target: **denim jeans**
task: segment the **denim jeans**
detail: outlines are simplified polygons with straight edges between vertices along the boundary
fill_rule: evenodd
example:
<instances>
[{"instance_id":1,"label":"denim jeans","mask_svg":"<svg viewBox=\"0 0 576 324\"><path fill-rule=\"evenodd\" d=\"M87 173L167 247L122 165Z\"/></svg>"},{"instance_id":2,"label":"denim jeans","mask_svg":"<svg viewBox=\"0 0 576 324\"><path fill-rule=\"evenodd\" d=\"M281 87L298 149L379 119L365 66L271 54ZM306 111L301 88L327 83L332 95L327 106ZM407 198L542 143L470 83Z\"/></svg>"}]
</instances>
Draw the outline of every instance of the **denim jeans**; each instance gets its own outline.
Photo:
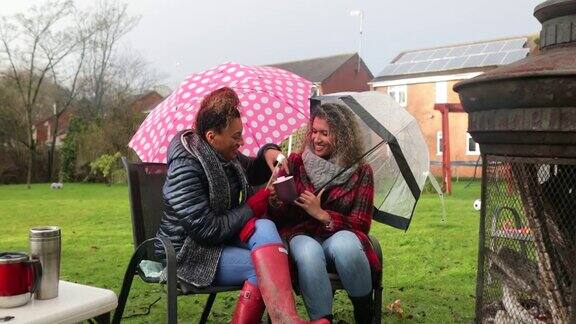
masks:
<instances>
[{"instance_id":1,"label":"denim jeans","mask_svg":"<svg viewBox=\"0 0 576 324\"><path fill-rule=\"evenodd\" d=\"M350 297L359 297L367 295L372 289L370 266L360 241L355 234L349 231L341 230L324 241L304 235L297 235L290 240L290 253L295 261L298 269L299 286L309 315L313 321L327 315L332 314L333 297L331 284L328 275L328 270L338 273L344 288Z\"/></svg>"},{"instance_id":2,"label":"denim jeans","mask_svg":"<svg viewBox=\"0 0 576 324\"><path fill-rule=\"evenodd\" d=\"M221 253L213 285L219 286L242 285L244 281L248 280L252 284L257 285L256 273L251 258L251 250L265 244L274 243L282 243L281 239L274 223L267 219L257 219L255 231L247 243L241 243L238 238L230 245L224 247Z\"/></svg>"}]
</instances>

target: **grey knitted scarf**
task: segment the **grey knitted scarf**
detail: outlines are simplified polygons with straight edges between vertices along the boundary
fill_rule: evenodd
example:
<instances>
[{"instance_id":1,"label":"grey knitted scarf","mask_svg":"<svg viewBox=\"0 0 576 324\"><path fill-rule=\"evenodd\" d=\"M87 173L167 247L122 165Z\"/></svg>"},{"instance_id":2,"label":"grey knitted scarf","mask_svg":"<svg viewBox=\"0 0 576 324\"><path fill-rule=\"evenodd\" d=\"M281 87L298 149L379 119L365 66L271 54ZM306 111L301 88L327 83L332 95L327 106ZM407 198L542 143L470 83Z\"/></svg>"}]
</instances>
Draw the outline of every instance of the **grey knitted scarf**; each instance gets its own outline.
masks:
<instances>
[{"instance_id":1,"label":"grey knitted scarf","mask_svg":"<svg viewBox=\"0 0 576 324\"><path fill-rule=\"evenodd\" d=\"M345 168L335 163L335 159L327 160L315 155L307 146L302 153L302 157L306 173L310 179L316 190L322 187L335 176ZM346 182L358 167L358 164L355 164L332 181L328 187L337 186Z\"/></svg>"},{"instance_id":2,"label":"grey knitted scarf","mask_svg":"<svg viewBox=\"0 0 576 324\"><path fill-rule=\"evenodd\" d=\"M249 185L243 169L238 160L235 159L229 162L225 162L212 147L198 136L198 135L191 131L182 134L181 139L183 145L192 155L198 159L208 179L210 207L213 213L214 217L226 217L228 211L232 206L229 182L223 167L226 163L230 163L236 172L240 180L242 189L242 199L241 204L244 203L245 199L252 194L252 189ZM177 256L177 277L181 280L198 287L205 287L210 285L214 278L219 258L223 247L219 245L204 245L194 241L191 237L187 237L180 252Z\"/></svg>"}]
</instances>

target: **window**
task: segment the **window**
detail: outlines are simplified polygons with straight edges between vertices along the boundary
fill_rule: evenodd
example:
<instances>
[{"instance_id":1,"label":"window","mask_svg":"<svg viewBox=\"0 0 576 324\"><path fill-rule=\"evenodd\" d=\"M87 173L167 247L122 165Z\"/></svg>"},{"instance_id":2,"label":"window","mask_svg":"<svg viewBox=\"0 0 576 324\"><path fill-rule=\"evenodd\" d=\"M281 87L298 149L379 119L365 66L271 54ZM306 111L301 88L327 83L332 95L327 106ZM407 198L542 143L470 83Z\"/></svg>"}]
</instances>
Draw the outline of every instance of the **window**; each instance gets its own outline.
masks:
<instances>
[{"instance_id":1,"label":"window","mask_svg":"<svg viewBox=\"0 0 576 324\"><path fill-rule=\"evenodd\" d=\"M447 103L448 101L448 97L447 99L448 93L448 83L445 81L441 81L435 83L436 94L435 99L436 103Z\"/></svg>"},{"instance_id":2,"label":"window","mask_svg":"<svg viewBox=\"0 0 576 324\"><path fill-rule=\"evenodd\" d=\"M443 154L442 137L442 133L441 131L437 131L436 142L436 149L437 155L441 155Z\"/></svg>"},{"instance_id":3,"label":"window","mask_svg":"<svg viewBox=\"0 0 576 324\"><path fill-rule=\"evenodd\" d=\"M479 143L478 145L473 139L469 133L466 133L466 155L479 155L480 153Z\"/></svg>"},{"instance_id":4,"label":"window","mask_svg":"<svg viewBox=\"0 0 576 324\"><path fill-rule=\"evenodd\" d=\"M51 126L50 122L46 121L44 124L44 125L46 128L46 142L50 142L52 141L51 137L52 133L51 130Z\"/></svg>"},{"instance_id":5,"label":"window","mask_svg":"<svg viewBox=\"0 0 576 324\"><path fill-rule=\"evenodd\" d=\"M407 86L405 85L402 85L398 86L389 86L388 89L388 94L394 98L402 107L406 107L407 105Z\"/></svg>"}]
</instances>

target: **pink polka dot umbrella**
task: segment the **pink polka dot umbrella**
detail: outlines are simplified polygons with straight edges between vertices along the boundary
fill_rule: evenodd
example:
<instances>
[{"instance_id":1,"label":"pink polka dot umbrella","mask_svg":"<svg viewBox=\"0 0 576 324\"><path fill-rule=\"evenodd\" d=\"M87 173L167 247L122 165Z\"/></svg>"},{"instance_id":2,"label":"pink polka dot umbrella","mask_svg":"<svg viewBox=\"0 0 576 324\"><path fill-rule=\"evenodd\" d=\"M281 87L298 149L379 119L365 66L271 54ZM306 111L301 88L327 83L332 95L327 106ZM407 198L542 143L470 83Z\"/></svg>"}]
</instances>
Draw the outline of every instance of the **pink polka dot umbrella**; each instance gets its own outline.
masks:
<instances>
[{"instance_id":1,"label":"pink polka dot umbrella","mask_svg":"<svg viewBox=\"0 0 576 324\"><path fill-rule=\"evenodd\" d=\"M244 146L240 149L243 154L255 156L262 144L271 143L278 144L289 136L292 132L306 124L309 118L309 97L312 85L309 81L297 75L277 68L260 66L247 66L236 63L229 62L189 76L168 97L152 110L129 142L129 146L136 152L143 162L166 162L168 146L175 134L181 130L193 128L197 111L203 98L212 91L227 86L235 90L241 102L240 110L244 127Z\"/></svg>"}]
</instances>

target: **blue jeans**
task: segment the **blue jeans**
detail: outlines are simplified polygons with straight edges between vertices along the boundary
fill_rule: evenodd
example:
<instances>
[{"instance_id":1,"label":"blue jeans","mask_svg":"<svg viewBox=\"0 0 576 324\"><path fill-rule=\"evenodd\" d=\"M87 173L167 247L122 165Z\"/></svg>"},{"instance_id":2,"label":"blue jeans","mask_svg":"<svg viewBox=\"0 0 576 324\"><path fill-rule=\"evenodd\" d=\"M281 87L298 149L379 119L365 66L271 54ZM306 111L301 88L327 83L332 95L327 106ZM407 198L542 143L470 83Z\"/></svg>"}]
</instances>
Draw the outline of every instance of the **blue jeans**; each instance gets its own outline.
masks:
<instances>
[{"instance_id":1,"label":"blue jeans","mask_svg":"<svg viewBox=\"0 0 576 324\"><path fill-rule=\"evenodd\" d=\"M367 295L372 289L370 266L360 241L356 235L350 231L342 230L323 241L306 235L297 235L290 240L290 253L295 261L298 269L299 286L309 315L312 321L332 313L333 293L327 270L338 273L344 288L350 297L359 297Z\"/></svg>"},{"instance_id":2,"label":"blue jeans","mask_svg":"<svg viewBox=\"0 0 576 324\"><path fill-rule=\"evenodd\" d=\"M217 268L213 285L219 286L242 285L244 281L248 280L252 284L257 285L257 279L254 267L251 258L251 250L265 244L276 243L282 243L281 239L274 223L267 219L257 219L255 231L249 239L247 243L241 243L238 238L232 245L225 246L221 254Z\"/></svg>"}]
</instances>

